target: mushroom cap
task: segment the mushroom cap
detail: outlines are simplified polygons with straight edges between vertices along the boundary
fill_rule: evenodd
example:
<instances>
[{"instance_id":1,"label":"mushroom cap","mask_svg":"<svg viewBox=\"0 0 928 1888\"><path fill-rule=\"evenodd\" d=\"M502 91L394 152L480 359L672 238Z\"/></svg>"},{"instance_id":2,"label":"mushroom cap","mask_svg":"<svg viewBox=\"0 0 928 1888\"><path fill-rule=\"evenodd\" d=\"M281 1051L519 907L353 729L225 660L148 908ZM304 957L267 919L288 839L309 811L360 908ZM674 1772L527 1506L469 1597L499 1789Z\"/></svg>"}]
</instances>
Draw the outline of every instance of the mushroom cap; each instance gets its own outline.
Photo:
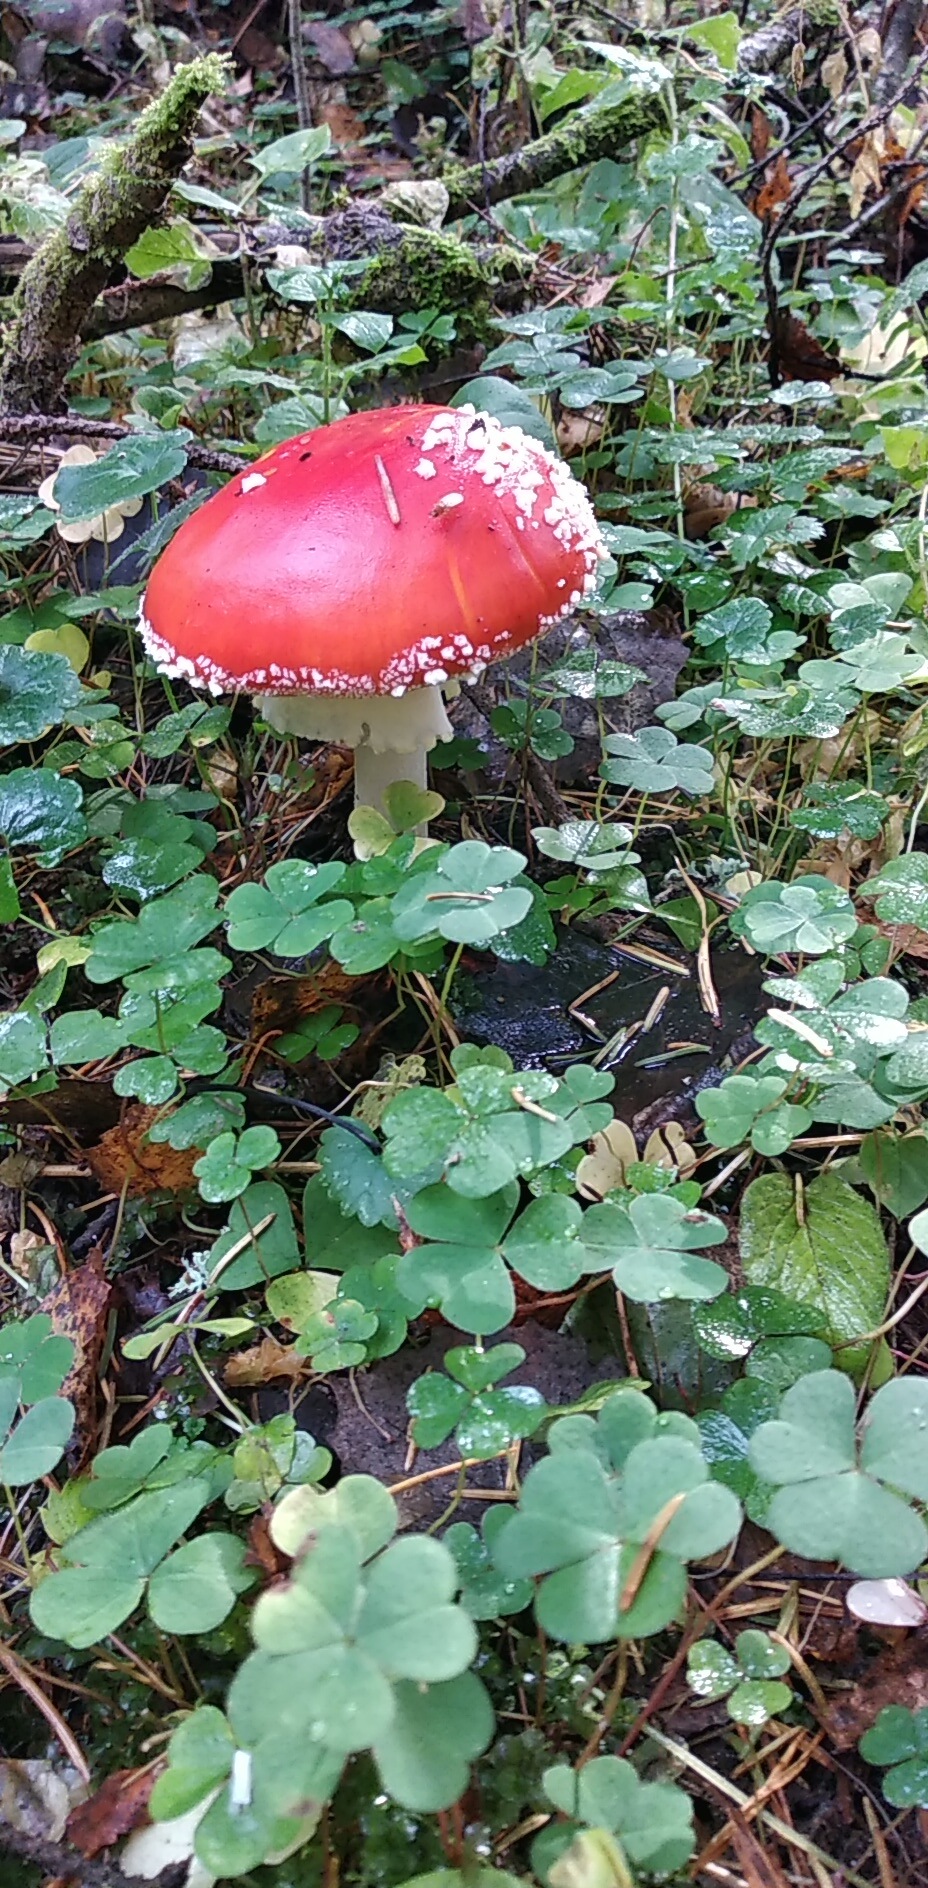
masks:
<instances>
[{"instance_id":1,"label":"mushroom cap","mask_svg":"<svg viewBox=\"0 0 928 1888\"><path fill-rule=\"evenodd\" d=\"M162 670L219 693L237 688L269 694L401 695L409 688L437 685L517 649L578 605L592 585L603 549L590 500L567 466L531 437L471 408L405 407L362 412L287 441L231 481L185 522L153 568L140 613L145 649Z\"/></svg>"}]
</instances>

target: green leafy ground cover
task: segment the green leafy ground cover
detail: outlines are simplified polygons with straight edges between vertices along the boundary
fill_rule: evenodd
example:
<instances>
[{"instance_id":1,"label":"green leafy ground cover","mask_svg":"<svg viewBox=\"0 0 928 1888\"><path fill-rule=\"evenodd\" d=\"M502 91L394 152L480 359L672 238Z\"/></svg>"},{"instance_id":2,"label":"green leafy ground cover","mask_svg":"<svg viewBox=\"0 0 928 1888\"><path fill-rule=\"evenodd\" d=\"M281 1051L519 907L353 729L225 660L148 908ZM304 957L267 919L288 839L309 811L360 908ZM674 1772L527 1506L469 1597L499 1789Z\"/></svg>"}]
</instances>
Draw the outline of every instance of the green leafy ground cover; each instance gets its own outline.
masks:
<instances>
[{"instance_id":1,"label":"green leafy ground cover","mask_svg":"<svg viewBox=\"0 0 928 1888\"><path fill-rule=\"evenodd\" d=\"M734 1801L790 1880L901 1882L921 1852L915 1814L928 1803L924 1708L884 1703L879 1638L861 1627L852 1664L858 1711L847 1757L880 1807L875 1827L762 1808L764 1777L838 1738L816 1592L853 1633L851 1578L880 1583L884 1609L917 1588L928 1555L928 1385L924 1376L921 1287L928 1250L926 423L922 308L927 264L898 280L870 227L858 229L851 156L817 183L773 266L780 311L799 327L819 377L771 375L757 113L780 139L783 107L772 80L738 72L736 17L676 18L635 51L533 12L518 50L522 100L540 124L587 101L659 97L661 126L615 156L493 209L499 231L537 265L526 305L494 314L466 385L450 388L568 450L594 497L611 552L585 613L588 641L496 678L482 734L462 733L426 799L396 788L385 816L349 812L339 756L279 740L249 704L202 700L146 663L134 629L140 585L181 517L218 481L190 464L204 438L245 458L297 430L396 397L414 398L464 328L461 310L366 309L355 293L365 265L299 263L246 302L85 346L67 389L74 412L122 419L128 436L40 486L15 468L0 496L0 917L4 924L0 1477L10 1516L2 1534L5 1789L22 1762L45 1764L75 1805L121 1770L148 1779L124 1822L95 1794L84 1808L128 1871L289 1888L338 1879L396 1887L707 1879L699 1860ZM520 1063L495 1043L460 1040L462 979L555 963L571 927L669 953L697 980L708 1014L725 950L755 953L762 990L748 1051L681 1068L682 1125L639 1121L627 1072L647 1037L591 1031L589 1053ZM307 168L321 208L340 186L329 132L319 127L270 136L282 114L269 84L250 132L210 136L169 210L126 259L135 280L171 265L189 288L207 279L206 213L233 228L247 210L294 212ZM0 125L5 232L33 240L59 225L107 130L105 116L71 105L75 136L30 151ZM364 1407L439 1328L451 1338L409 1377L392 1476L329 1448L299 1415L308 1385ZM670 612L686 642L675 697L624 719L642 668L608 653L619 612ZM787 85L828 117L829 136L861 123L869 103L852 60L827 103L840 29L823 26ZM549 1369L535 1382L528 1312L568 1343L596 1340L580 1395ZM0 1827L15 1852L11 1882L49 1874L16 1811ZM436 15L430 78L462 82L460 41ZM551 773L571 760L577 705L593 716L598 756L574 778ZM502 33L473 55L474 83L499 94ZM76 1879L96 1882L86 1822L68 1825ZM398 56L383 67L383 100L426 82ZM438 1483L427 1523L403 1507L411 1488ZM791 165L810 158L801 129L789 141Z\"/></svg>"}]
</instances>

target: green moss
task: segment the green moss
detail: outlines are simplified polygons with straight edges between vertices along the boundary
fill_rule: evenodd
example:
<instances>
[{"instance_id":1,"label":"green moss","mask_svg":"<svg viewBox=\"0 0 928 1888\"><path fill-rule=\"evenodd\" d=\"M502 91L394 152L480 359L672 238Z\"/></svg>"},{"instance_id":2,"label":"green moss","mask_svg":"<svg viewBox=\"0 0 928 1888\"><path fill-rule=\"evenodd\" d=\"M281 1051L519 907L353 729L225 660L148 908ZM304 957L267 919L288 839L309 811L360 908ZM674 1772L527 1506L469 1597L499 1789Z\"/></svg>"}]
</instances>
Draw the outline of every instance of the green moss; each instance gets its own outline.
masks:
<instances>
[{"instance_id":1,"label":"green moss","mask_svg":"<svg viewBox=\"0 0 928 1888\"><path fill-rule=\"evenodd\" d=\"M484 331L490 314L493 294L502 280L519 279L525 272L525 259L506 247L493 248L483 260L474 247L451 234L402 225L401 240L375 259L362 279L359 298L369 307L387 312L410 309L434 308L457 316L459 338L473 338Z\"/></svg>"},{"instance_id":2,"label":"green moss","mask_svg":"<svg viewBox=\"0 0 928 1888\"><path fill-rule=\"evenodd\" d=\"M106 285L111 269L162 211L166 197L189 154L198 113L207 96L224 85L229 64L220 55L211 54L179 68L162 94L145 109L130 140L106 154L99 168L80 190L64 226L45 240L24 270L14 302L0 365L0 408L12 412L55 411L87 312Z\"/></svg>"}]
</instances>

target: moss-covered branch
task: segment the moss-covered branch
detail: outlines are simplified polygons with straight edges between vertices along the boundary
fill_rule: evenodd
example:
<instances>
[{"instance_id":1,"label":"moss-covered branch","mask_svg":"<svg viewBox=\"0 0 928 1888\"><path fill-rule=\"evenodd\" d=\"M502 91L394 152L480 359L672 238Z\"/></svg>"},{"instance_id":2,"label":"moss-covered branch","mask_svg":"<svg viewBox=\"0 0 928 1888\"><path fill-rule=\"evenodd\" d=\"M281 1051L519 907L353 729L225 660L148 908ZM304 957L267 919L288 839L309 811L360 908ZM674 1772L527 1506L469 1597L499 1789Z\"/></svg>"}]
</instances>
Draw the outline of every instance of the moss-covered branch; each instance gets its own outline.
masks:
<instances>
[{"instance_id":1,"label":"moss-covered branch","mask_svg":"<svg viewBox=\"0 0 928 1888\"><path fill-rule=\"evenodd\" d=\"M27 265L19 284L0 359L0 411L53 413L62 407L62 391L91 308L130 247L162 211L171 187L189 157L198 115L207 98L224 84L226 67L221 57L211 55L179 68L162 95L145 110L131 139L105 157L98 171L85 183L64 225L44 242Z\"/></svg>"},{"instance_id":2,"label":"moss-covered branch","mask_svg":"<svg viewBox=\"0 0 928 1888\"><path fill-rule=\"evenodd\" d=\"M442 176L450 194L449 219L540 188L564 173L622 153L636 140L665 122L665 112L659 95L655 94L607 106L591 103L563 124L514 152L483 164L450 167Z\"/></svg>"},{"instance_id":3,"label":"moss-covered branch","mask_svg":"<svg viewBox=\"0 0 928 1888\"><path fill-rule=\"evenodd\" d=\"M466 339L480 333L492 306L520 305L530 285L530 259L503 244L472 244L446 231L435 231L395 221L376 204L356 206L314 219L312 226L294 231L292 239L322 263L362 259L369 265L354 287L358 304L376 311L398 315L431 307L457 316L459 337ZM88 314L82 337L89 340L239 298L243 293L243 259L241 253L212 259L209 280L192 290L159 278L109 287ZM265 270L280 266L275 243L246 253L245 264L255 285L263 287Z\"/></svg>"}]
</instances>

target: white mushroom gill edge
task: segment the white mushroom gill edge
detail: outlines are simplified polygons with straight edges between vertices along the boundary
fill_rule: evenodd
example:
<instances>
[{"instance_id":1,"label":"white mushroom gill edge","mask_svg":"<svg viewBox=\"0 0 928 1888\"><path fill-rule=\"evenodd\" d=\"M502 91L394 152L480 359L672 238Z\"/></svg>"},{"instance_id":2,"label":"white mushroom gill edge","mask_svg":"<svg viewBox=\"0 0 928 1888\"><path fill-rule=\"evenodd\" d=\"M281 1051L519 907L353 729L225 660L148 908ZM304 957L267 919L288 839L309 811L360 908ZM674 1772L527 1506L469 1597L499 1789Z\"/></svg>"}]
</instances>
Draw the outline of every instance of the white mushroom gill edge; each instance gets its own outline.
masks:
<instances>
[{"instance_id":1,"label":"white mushroom gill edge","mask_svg":"<svg viewBox=\"0 0 928 1888\"><path fill-rule=\"evenodd\" d=\"M355 749L355 804L386 812L383 796L391 785L406 780L423 789L428 786L428 753L437 743L453 737L440 685L409 689L403 696L329 697L308 694L257 696L255 705L268 724L278 733L349 745Z\"/></svg>"}]
</instances>

